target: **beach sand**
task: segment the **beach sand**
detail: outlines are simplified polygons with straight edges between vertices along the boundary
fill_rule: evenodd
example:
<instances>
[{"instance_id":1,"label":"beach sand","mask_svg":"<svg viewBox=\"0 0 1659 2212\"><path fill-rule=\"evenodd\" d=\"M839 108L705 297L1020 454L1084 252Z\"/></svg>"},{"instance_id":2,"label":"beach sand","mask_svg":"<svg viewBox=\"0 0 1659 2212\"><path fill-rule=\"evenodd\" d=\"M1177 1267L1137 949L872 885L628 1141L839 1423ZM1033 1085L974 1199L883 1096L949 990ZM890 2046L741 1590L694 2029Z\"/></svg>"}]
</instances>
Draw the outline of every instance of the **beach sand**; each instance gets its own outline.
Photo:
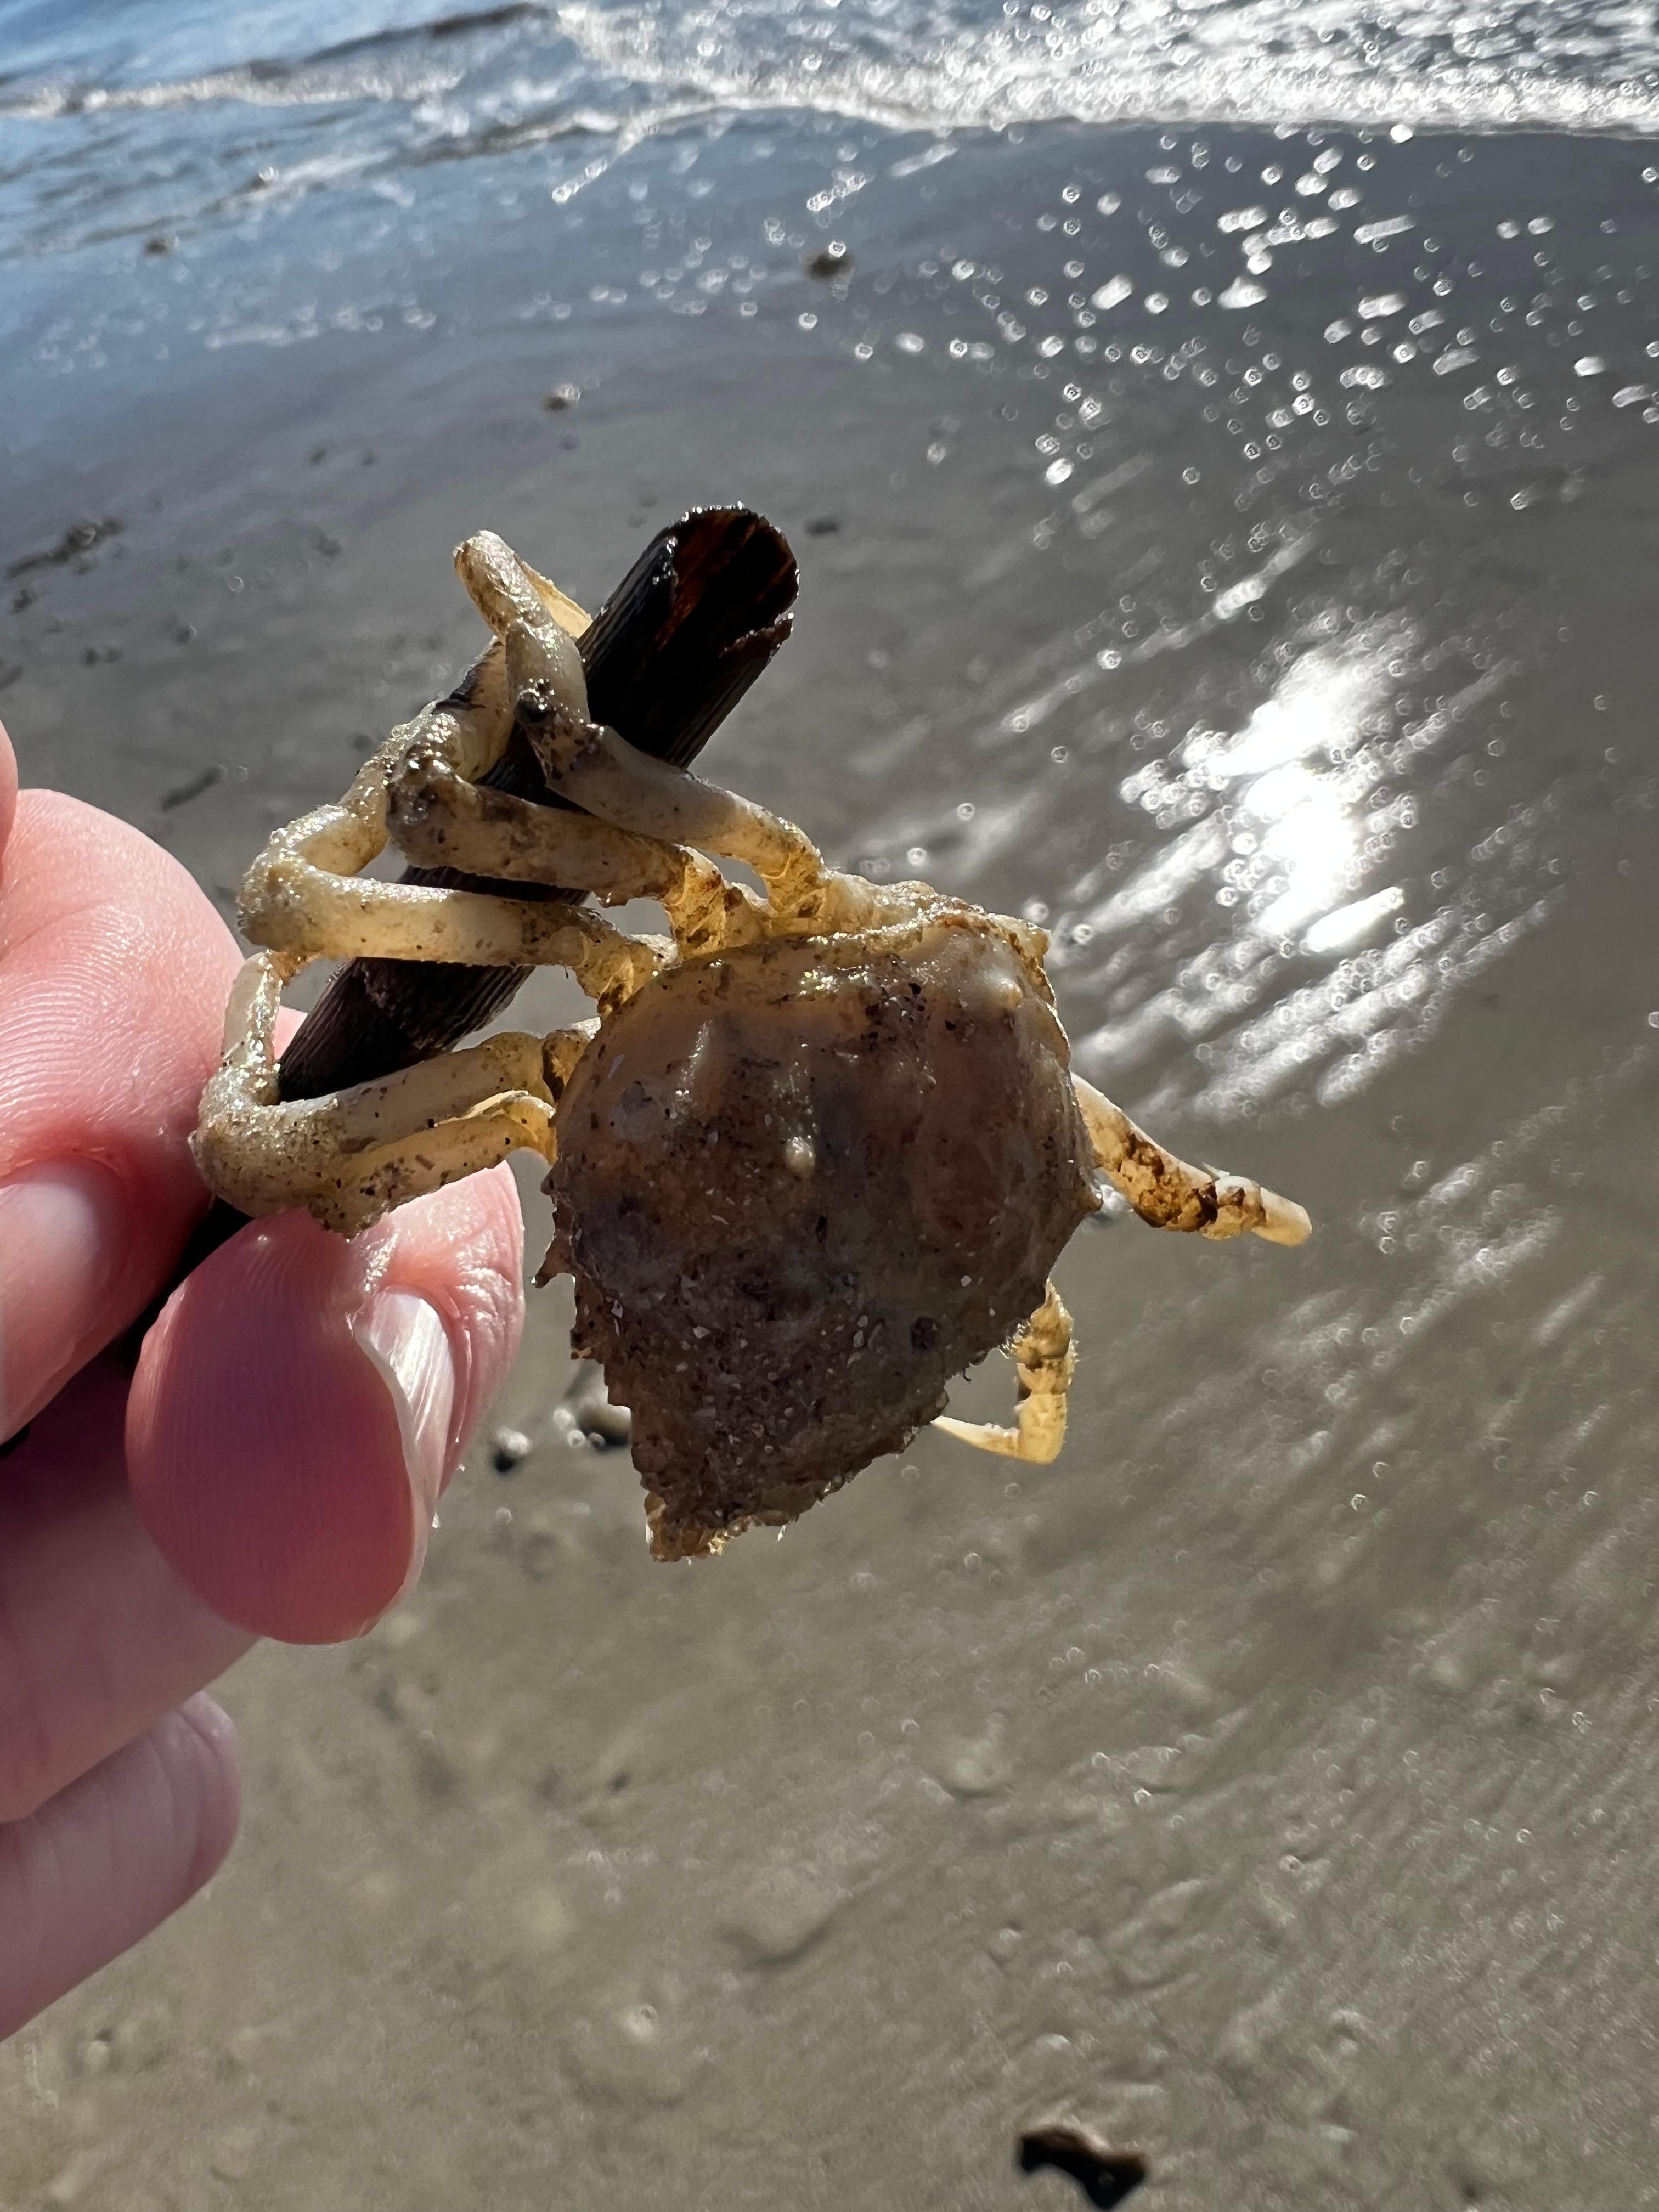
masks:
<instances>
[{"instance_id":1,"label":"beach sand","mask_svg":"<svg viewBox=\"0 0 1659 2212\"><path fill-rule=\"evenodd\" d=\"M8 560L52 550L82 520L123 525L81 556L19 570L0 627L0 704L29 779L95 799L163 841L223 904L266 829L343 787L362 750L452 677L477 643L448 550L486 525L592 602L659 525L696 500L748 500L790 534L803 568L798 635L707 757L710 770L802 821L835 857L1046 919L1079 1064L1170 1142L1301 1198L1318 1228L1301 1253L1161 1238L1121 1218L1080 1232L1060 1271L1084 1355L1064 1460L1018 1470L925 1436L776 1540L755 1533L711 1565L653 1567L627 1455L565 1441L567 1286L536 1294L523 1358L495 1417L536 1441L505 1477L482 1441L448 1498L418 1594L356 1646L256 1651L224 1684L247 1766L245 1834L206 1898L0 2051L0 2199L101 2209L535 2208L1058 2208L1084 2201L1063 2175L1016 2172L1021 2131L1060 2118L1146 2160L1148 2208L1624 2208L1654 2203L1655 1443L1654 1075L1659 1059L1652 653L1655 193L1634 142L1048 127L958 143L823 121L647 140L559 207L542 191L471 215L452 171L341 268L320 226L262 237L267 307L222 247L121 246L110 312L139 319L104 380L40 335L9 398ZM1253 276L1244 242L1356 192L1327 234L1283 235ZM995 1418L1012 1385L994 1361L957 1393L961 1410ZM565 1018L574 994L539 981L514 1019ZM854 256L834 285L799 264L832 234Z\"/></svg>"}]
</instances>

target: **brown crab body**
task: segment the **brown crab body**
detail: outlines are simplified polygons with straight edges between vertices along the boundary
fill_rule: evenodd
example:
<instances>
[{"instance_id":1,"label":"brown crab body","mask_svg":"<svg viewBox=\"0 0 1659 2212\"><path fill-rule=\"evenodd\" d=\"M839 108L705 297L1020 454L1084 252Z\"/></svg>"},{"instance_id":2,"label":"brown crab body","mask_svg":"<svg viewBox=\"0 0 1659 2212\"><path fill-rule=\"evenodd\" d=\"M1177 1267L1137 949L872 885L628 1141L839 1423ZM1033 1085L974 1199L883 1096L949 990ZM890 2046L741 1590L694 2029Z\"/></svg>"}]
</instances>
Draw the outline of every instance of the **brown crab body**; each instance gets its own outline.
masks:
<instances>
[{"instance_id":1,"label":"brown crab body","mask_svg":"<svg viewBox=\"0 0 1659 2212\"><path fill-rule=\"evenodd\" d=\"M571 1272L576 1288L575 1349L602 1363L612 1396L633 1408L634 1458L653 1501L653 1545L661 1557L697 1553L750 1522L789 1520L943 1411L948 1381L1007 1340L1042 1301L1048 1270L1081 1219L1098 1204L1089 1142L1068 1076L1068 1051L1036 951L1016 927L937 898L912 924L864 936L776 939L665 970L605 1020L574 1072L558 1108L554 1241L544 1273Z\"/></svg>"}]
</instances>

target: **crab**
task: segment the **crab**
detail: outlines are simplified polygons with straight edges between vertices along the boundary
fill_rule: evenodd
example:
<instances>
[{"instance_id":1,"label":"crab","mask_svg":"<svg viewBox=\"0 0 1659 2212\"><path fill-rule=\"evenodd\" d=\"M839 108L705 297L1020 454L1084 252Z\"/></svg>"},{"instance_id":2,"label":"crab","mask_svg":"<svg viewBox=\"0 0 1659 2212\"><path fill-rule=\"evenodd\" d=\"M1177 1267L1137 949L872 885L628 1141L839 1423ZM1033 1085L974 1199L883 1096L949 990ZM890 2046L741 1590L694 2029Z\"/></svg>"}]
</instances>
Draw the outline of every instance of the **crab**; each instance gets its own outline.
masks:
<instances>
[{"instance_id":1,"label":"crab","mask_svg":"<svg viewBox=\"0 0 1659 2212\"><path fill-rule=\"evenodd\" d=\"M193 1150L210 1188L248 1215L304 1206L327 1228L350 1235L401 1202L528 1149L546 1160L555 1231L538 1281L568 1272L575 1282L574 1350L600 1363L613 1400L629 1406L652 1551L662 1559L708 1555L750 1524L784 1524L929 1423L969 1444L1034 1463L1060 1449L1075 1352L1051 1268L1109 1181L1143 1220L1160 1228L1295 1245L1310 1233L1306 1212L1249 1179L1181 1162L1072 1069L1037 929L914 882L878 884L830 867L800 829L744 798L647 757L590 718L576 640L587 617L492 532L463 544L455 565L494 641L459 691L394 732L343 797L276 832L245 879L240 920L254 945L228 1009L225 1057L204 1092ZM282 1100L275 1044L282 992L311 961L366 956L568 969L597 1005L596 1018L544 1036L511 1031L317 1100ZM510 884L577 886L605 905L644 897L665 914L666 938L623 934L588 903L363 879L389 839L410 861ZM1000 1345L1012 1351L1019 1395L1012 1425L970 1424L945 1413L948 1382ZM480 785L517 726L533 747L555 806ZM762 892L726 878L720 859L750 869Z\"/></svg>"}]
</instances>

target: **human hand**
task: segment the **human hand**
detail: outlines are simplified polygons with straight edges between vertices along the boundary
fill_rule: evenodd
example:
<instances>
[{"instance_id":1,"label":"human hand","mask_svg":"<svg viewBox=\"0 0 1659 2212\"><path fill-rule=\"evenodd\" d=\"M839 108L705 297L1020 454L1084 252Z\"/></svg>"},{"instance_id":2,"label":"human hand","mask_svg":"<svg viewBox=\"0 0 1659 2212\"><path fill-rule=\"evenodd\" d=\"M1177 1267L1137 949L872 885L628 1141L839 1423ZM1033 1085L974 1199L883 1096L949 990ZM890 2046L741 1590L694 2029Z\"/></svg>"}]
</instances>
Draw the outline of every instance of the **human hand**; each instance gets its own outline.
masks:
<instances>
[{"instance_id":1,"label":"human hand","mask_svg":"<svg viewBox=\"0 0 1659 2212\"><path fill-rule=\"evenodd\" d=\"M132 829L70 798L16 789L15 763L0 731L0 2037L149 1931L211 1876L233 1840L239 1796L230 1722L201 1691L260 1634L311 1643L354 1635L380 1615L418 1574L436 1498L514 1358L522 1321L521 1225L511 1175L502 1169L409 1206L349 1244L294 1213L249 1225L212 1255L170 1298L129 1379L106 1350L167 1285L206 1199L185 1146L240 956L228 930L181 866Z\"/></svg>"}]
</instances>

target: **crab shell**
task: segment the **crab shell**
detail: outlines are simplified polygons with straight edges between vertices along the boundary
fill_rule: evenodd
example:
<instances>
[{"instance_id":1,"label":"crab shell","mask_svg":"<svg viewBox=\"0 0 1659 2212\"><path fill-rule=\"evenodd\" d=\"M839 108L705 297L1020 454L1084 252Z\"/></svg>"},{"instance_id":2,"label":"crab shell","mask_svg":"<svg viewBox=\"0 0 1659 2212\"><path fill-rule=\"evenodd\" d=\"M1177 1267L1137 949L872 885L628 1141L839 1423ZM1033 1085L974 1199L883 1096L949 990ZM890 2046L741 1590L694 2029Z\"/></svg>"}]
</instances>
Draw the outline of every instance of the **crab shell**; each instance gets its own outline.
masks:
<instances>
[{"instance_id":1,"label":"crab shell","mask_svg":"<svg viewBox=\"0 0 1659 2212\"><path fill-rule=\"evenodd\" d=\"M947 1382L1011 1337L1042 1299L1049 1268L1080 1221L1099 1204L1088 1139L1068 1076L1069 1050L1042 966L1042 934L917 887L914 916L868 934L775 939L666 969L605 1018L572 1073L558 1108L558 1157L548 1179L556 1231L542 1278L568 1271L575 1279L574 1350L601 1363L612 1398L633 1409L633 1458L647 1490L653 1552L670 1559L708 1552L750 1523L788 1522L881 1454L899 1449L945 1407Z\"/></svg>"}]
</instances>

